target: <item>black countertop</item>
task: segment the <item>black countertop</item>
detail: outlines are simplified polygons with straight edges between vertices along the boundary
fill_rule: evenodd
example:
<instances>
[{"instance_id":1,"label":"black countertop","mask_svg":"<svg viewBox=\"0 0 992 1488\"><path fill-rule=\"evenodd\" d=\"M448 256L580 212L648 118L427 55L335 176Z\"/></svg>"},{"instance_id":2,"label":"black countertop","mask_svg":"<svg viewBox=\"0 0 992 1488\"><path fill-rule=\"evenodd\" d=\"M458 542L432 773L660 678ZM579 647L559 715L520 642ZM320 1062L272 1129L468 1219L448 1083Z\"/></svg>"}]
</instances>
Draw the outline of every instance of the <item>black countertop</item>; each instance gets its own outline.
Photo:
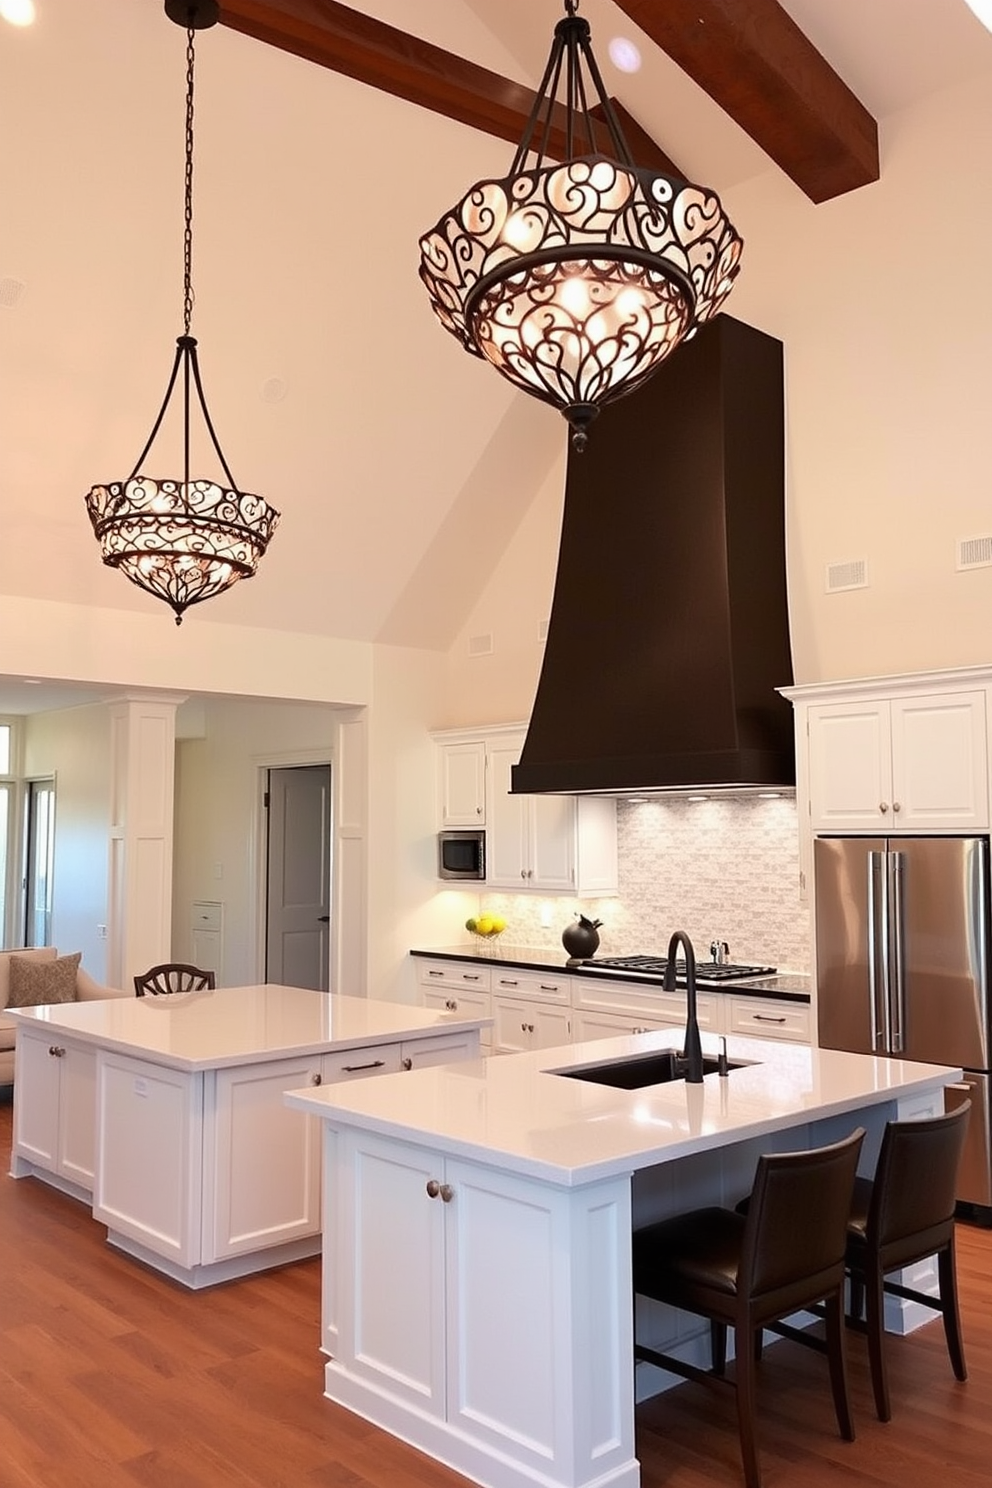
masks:
<instances>
[{"instance_id":1,"label":"black countertop","mask_svg":"<svg viewBox=\"0 0 992 1488\"><path fill-rule=\"evenodd\" d=\"M480 962L497 968L501 966L544 972L551 971L579 976L600 975L615 982L662 987L662 976L640 972L634 976L627 974L619 975L596 967L595 957L576 965L569 962L563 951L505 945L500 941L492 941L476 947L469 945L434 948L412 948L410 954L415 957L466 962ZM752 979L724 981L706 986L703 990L722 994L733 993L746 996L769 996L805 1004L810 1004L810 976L798 973L778 973ZM706 963L698 963L698 977L704 979Z\"/></svg>"}]
</instances>

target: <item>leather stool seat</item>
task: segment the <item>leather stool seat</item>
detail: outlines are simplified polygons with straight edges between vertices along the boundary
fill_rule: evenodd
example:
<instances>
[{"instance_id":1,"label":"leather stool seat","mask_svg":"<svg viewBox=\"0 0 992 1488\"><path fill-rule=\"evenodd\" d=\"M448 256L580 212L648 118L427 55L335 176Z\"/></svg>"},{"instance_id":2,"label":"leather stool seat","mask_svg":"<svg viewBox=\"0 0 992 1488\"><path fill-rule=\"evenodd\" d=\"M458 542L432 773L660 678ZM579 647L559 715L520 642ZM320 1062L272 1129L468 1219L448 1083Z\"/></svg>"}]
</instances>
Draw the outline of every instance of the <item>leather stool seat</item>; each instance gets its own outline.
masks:
<instances>
[{"instance_id":1,"label":"leather stool seat","mask_svg":"<svg viewBox=\"0 0 992 1488\"><path fill-rule=\"evenodd\" d=\"M712 1368L705 1371L635 1340L634 1356L684 1377L735 1386L742 1456L747 1488L760 1488L755 1406L756 1345L763 1327L774 1325L827 1353L834 1404L841 1435L851 1441L854 1436L846 1385L843 1318L846 1230L857 1163L865 1131L859 1128L844 1141L809 1151L761 1155L746 1215L719 1207L702 1208L637 1230L632 1240L634 1293L710 1319ZM780 1320L818 1301L825 1303L827 1341L802 1337ZM725 1374L727 1327L735 1328L736 1362L733 1380Z\"/></svg>"}]
</instances>

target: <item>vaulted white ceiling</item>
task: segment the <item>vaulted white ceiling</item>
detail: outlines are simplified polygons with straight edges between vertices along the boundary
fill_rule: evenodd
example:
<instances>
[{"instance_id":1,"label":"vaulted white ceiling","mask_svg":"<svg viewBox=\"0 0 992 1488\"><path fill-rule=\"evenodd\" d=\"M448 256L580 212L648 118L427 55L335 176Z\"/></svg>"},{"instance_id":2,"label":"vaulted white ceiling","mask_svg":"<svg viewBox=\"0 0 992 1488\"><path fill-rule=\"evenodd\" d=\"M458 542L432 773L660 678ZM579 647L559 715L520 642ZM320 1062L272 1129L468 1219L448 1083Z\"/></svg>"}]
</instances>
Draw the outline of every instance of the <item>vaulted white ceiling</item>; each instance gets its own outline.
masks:
<instances>
[{"instance_id":1,"label":"vaulted white ceiling","mask_svg":"<svg viewBox=\"0 0 992 1488\"><path fill-rule=\"evenodd\" d=\"M208 403L233 476L280 508L284 518L256 578L190 615L188 626L217 621L445 649L564 446L565 426L554 412L510 390L492 370L464 354L435 322L417 277L418 237L480 175L504 172L513 150L508 144L220 26L201 34L197 49L194 318ZM0 204L0 592L132 610L168 612L101 564L82 501L90 484L128 475L160 405L181 321L184 36L153 0L37 0L38 22L26 30L0 25ZM992 42L961 0L784 0L786 9L880 124L884 173L886 115L990 66ZM608 0L582 0L610 89L689 175L725 191L772 167L767 155ZM560 0L364 0L359 9L533 88L539 82ZM638 74L620 75L607 60L607 43L616 34L637 41L644 61ZM165 433L147 470L174 473L178 447ZM16 638L4 637L2 669L16 671Z\"/></svg>"}]
</instances>

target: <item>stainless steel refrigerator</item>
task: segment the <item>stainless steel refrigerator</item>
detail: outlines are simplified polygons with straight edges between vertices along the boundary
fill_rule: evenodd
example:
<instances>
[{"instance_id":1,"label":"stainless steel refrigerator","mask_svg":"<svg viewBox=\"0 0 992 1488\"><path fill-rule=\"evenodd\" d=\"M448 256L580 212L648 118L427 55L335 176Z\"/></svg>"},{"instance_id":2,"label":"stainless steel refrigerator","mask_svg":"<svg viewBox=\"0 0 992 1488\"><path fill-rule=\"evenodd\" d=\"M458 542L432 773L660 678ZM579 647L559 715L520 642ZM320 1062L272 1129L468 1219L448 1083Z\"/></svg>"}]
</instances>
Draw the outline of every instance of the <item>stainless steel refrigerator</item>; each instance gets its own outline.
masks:
<instances>
[{"instance_id":1,"label":"stainless steel refrigerator","mask_svg":"<svg viewBox=\"0 0 992 1488\"><path fill-rule=\"evenodd\" d=\"M945 1092L947 1108L970 1096L972 1104L968 1141L959 1179L958 1200L985 1207L992 1205L992 1174L990 1170L988 948L989 922L989 844L987 838L871 838L817 837L814 843L815 922L818 1028L820 1046L963 1067L964 1081Z\"/></svg>"}]
</instances>

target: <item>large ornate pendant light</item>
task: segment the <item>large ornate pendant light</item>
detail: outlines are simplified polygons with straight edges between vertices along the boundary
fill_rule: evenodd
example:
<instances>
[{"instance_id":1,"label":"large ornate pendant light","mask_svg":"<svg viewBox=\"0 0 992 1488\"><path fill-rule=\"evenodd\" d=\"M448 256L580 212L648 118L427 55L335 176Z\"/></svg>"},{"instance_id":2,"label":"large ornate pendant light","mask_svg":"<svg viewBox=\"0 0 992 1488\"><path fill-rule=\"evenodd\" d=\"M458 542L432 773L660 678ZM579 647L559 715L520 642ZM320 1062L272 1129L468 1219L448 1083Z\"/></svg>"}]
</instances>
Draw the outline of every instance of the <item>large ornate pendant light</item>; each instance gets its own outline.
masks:
<instances>
[{"instance_id":1,"label":"large ornate pendant light","mask_svg":"<svg viewBox=\"0 0 992 1488\"><path fill-rule=\"evenodd\" d=\"M486 358L517 387L559 408L571 425L573 446L584 448L587 428L602 405L637 388L686 337L716 313L732 288L743 244L713 191L635 166L593 55L588 23L577 15L578 0L565 0L566 15L556 26L550 58L523 137L505 179L479 181L421 240L421 274L440 322L472 353ZM566 157L562 163L544 163L563 74ZM598 152L583 64L598 98L597 113L610 136L610 155Z\"/></svg>"},{"instance_id":2,"label":"large ornate pendant light","mask_svg":"<svg viewBox=\"0 0 992 1488\"><path fill-rule=\"evenodd\" d=\"M280 516L259 496L238 489L217 439L203 394L195 338L190 335L192 308L192 206L195 31L214 25L220 16L217 0L165 0L166 15L187 30L183 335L177 339L177 349L164 400L145 446L128 478L93 486L86 497L87 509L106 564L120 569L129 580L172 607L178 626L186 609L226 590L238 580L254 574ZM183 464L181 477L155 478L139 474L164 418L181 372L183 408ZM226 487L212 479L190 477L191 393L194 388L208 435L226 478Z\"/></svg>"}]
</instances>

